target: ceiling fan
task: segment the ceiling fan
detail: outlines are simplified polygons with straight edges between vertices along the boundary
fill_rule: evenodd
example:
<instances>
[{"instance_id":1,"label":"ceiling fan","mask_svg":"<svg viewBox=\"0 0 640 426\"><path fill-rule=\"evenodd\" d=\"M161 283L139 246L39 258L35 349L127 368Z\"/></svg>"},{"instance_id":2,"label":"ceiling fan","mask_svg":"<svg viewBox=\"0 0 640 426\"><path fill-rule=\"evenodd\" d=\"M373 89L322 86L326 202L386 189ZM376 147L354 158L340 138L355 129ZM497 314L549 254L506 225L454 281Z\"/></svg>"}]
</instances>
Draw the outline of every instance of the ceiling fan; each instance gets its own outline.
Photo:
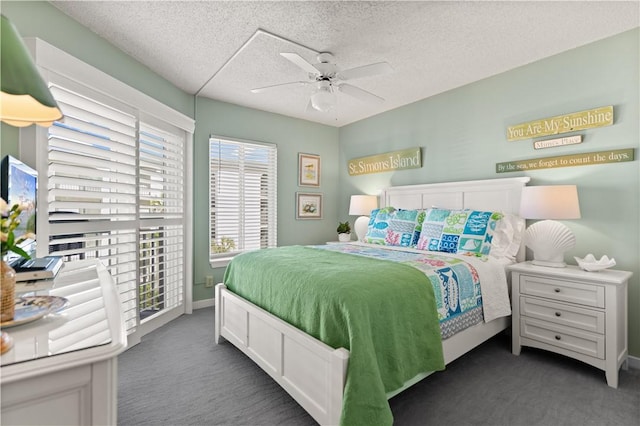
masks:
<instances>
[{"instance_id":1,"label":"ceiling fan","mask_svg":"<svg viewBox=\"0 0 640 426\"><path fill-rule=\"evenodd\" d=\"M383 103L384 99L360 88L344 82L350 80L371 76L384 74L392 72L393 68L387 62L380 62L353 68L343 71L339 70L334 61L333 54L326 52L317 54L317 63L312 64L296 53L279 53L284 57L308 73L308 81L297 81L252 89L251 93L261 93L266 91L304 85L310 85L314 87L314 91L311 96L308 108L312 108L322 112L326 112L332 109L337 103L337 92L344 93L366 103Z\"/></svg>"}]
</instances>

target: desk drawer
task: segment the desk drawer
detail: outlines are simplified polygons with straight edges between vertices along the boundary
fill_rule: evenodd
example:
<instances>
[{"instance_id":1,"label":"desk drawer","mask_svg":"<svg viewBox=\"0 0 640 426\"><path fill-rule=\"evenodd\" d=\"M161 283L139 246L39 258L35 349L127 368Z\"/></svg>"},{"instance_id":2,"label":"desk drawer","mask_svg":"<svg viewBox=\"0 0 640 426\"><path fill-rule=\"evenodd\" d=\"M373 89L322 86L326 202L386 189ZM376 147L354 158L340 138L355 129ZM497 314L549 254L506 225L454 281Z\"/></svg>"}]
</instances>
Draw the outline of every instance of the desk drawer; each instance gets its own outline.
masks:
<instances>
[{"instance_id":1,"label":"desk drawer","mask_svg":"<svg viewBox=\"0 0 640 426\"><path fill-rule=\"evenodd\" d=\"M520 275L520 294L529 295L552 299L556 301L560 301L579 304L586 306L601 308L605 308L605 295L604 286L588 284L566 280L554 279L549 279L544 277Z\"/></svg>"},{"instance_id":2,"label":"desk drawer","mask_svg":"<svg viewBox=\"0 0 640 426\"><path fill-rule=\"evenodd\" d=\"M605 336L601 334L592 333L574 328L532 318L521 317L520 328L521 336L561 348L600 359L604 359L605 353Z\"/></svg>"},{"instance_id":3,"label":"desk drawer","mask_svg":"<svg viewBox=\"0 0 640 426\"><path fill-rule=\"evenodd\" d=\"M520 315L543 320L596 333L604 334L605 330L605 315L604 311L589 309L567 304L553 302L546 299L541 299L529 297L520 297Z\"/></svg>"}]
</instances>

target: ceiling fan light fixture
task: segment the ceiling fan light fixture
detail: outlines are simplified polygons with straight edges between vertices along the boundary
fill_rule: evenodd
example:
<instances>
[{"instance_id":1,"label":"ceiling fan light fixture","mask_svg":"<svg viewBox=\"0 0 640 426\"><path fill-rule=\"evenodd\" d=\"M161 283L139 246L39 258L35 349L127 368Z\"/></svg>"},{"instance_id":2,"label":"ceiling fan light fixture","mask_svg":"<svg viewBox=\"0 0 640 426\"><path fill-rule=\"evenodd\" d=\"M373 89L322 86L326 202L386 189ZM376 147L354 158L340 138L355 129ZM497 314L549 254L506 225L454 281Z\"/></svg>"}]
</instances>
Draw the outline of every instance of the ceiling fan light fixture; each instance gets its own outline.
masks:
<instances>
[{"instance_id":1,"label":"ceiling fan light fixture","mask_svg":"<svg viewBox=\"0 0 640 426\"><path fill-rule=\"evenodd\" d=\"M311 96L311 104L313 108L321 112L328 112L335 106L337 102L337 98L335 93L333 90L330 81L324 80L319 82L317 89Z\"/></svg>"}]
</instances>

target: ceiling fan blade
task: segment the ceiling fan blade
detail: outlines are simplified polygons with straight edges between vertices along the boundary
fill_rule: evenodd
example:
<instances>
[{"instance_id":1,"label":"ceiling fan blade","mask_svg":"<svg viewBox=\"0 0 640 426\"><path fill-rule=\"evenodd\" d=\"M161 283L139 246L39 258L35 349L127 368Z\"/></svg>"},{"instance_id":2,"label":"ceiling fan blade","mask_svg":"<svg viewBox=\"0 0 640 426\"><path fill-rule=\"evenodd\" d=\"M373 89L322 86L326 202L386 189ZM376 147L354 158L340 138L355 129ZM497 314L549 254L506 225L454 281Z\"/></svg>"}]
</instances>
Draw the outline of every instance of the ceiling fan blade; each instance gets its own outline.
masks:
<instances>
[{"instance_id":1,"label":"ceiling fan blade","mask_svg":"<svg viewBox=\"0 0 640 426\"><path fill-rule=\"evenodd\" d=\"M337 86L340 91L357 99L363 102L370 103L383 103L384 99L380 97L362 89L352 85L343 83Z\"/></svg>"},{"instance_id":2,"label":"ceiling fan blade","mask_svg":"<svg viewBox=\"0 0 640 426\"><path fill-rule=\"evenodd\" d=\"M393 68L386 62L380 62L376 63L362 66L338 72L337 77L342 80L348 80L361 78L370 76L379 75L385 74L393 72Z\"/></svg>"},{"instance_id":3,"label":"ceiling fan blade","mask_svg":"<svg viewBox=\"0 0 640 426\"><path fill-rule=\"evenodd\" d=\"M287 88L296 86L300 86L310 84L309 82L302 81L298 81L296 82L292 82L274 85L257 88L256 88L249 90L253 93L261 93L270 90L274 89Z\"/></svg>"},{"instance_id":4,"label":"ceiling fan blade","mask_svg":"<svg viewBox=\"0 0 640 426\"><path fill-rule=\"evenodd\" d=\"M284 57L305 71L312 74L318 74L319 70L317 69L311 64L299 55L296 53L280 53L280 55Z\"/></svg>"}]
</instances>

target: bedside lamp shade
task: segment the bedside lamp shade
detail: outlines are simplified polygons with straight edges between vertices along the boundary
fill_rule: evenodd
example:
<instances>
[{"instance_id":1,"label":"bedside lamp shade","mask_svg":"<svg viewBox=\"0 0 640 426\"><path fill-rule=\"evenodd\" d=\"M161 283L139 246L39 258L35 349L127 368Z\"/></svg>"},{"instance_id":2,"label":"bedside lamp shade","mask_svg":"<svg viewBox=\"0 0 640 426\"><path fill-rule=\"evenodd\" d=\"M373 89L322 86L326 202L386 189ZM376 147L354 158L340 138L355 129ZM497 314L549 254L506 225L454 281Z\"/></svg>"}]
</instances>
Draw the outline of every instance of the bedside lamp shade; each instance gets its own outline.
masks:
<instances>
[{"instance_id":1,"label":"bedside lamp shade","mask_svg":"<svg viewBox=\"0 0 640 426\"><path fill-rule=\"evenodd\" d=\"M56 102L33 62L26 46L13 25L3 14L1 18L0 75L1 92L0 97L0 119L11 126L24 127L35 123L41 126L48 127L55 121L60 120L63 116Z\"/></svg>"},{"instance_id":2,"label":"bedside lamp shade","mask_svg":"<svg viewBox=\"0 0 640 426\"><path fill-rule=\"evenodd\" d=\"M564 253L575 246L575 237L573 233L567 226L552 219L577 219L581 218L576 185L555 185L553 186L539 186L523 187L520 210L520 216L526 219L545 219L528 227L524 237L525 245L533 250L534 257L533 264L552 267L565 267Z\"/></svg>"},{"instance_id":3,"label":"bedside lamp shade","mask_svg":"<svg viewBox=\"0 0 640 426\"><path fill-rule=\"evenodd\" d=\"M377 208L378 201L376 196L366 195L352 195L350 201L349 215L354 215L359 216L354 223L354 228L358 241L362 242L365 235L366 235L369 221L369 215L371 211Z\"/></svg>"}]
</instances>

